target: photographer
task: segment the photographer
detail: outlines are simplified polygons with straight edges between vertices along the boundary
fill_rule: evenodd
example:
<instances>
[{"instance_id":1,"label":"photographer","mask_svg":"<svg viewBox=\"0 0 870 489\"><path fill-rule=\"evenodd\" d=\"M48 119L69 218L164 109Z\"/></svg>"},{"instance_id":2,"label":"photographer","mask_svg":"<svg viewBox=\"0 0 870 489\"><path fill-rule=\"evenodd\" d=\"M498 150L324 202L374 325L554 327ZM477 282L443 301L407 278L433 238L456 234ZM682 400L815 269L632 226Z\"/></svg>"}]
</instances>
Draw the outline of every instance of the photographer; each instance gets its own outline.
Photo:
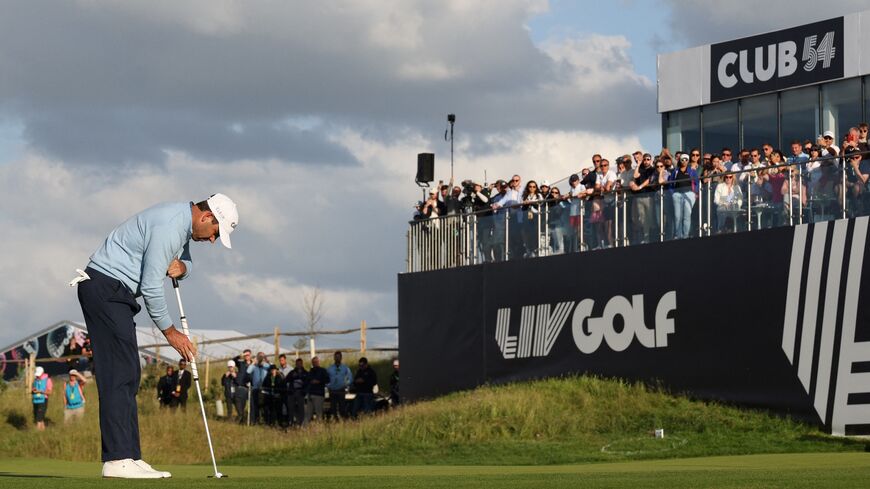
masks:
<instances>
[{"instance_id":1,"label":"photographer","mask_svg":"<svg viewBox=\"0 0 870 489\"><path fill-rule=\"evenodd\" d=\"M478 252L483 262L491 262L492 259L489 253L491 246L493 227L493 215L490 205L490 188L484 188L481 184L468 180L462 183L464 195L461 200L462 207L465 213L477 220L476 231Z\"/></svg>"}]
</instances>

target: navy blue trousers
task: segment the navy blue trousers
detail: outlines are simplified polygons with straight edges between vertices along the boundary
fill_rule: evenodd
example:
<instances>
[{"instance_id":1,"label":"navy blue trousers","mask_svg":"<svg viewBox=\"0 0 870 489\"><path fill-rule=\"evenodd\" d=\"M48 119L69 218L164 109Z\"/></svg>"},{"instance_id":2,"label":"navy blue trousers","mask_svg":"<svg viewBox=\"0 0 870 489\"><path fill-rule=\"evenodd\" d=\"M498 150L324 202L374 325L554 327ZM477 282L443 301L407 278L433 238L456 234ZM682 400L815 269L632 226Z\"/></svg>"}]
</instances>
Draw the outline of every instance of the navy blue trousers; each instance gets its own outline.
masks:
<instances>
[{"instance_id":1,"label":"navy blue trousers","mask_svg":"<svg viewBox=\"0 0 870 489\"><path fill-rule=\"evenodd\" d=\"M99 398L99 409L102 449L102 462L130 458L136 460L141 459L138 418L136 397L140 382L141 372L134 318L141 308L130 291L118 280L107 276L88 267L85 272L92 278L78 284L78 296L91 342L95 375Z\"/></svg>"}]
</instances>

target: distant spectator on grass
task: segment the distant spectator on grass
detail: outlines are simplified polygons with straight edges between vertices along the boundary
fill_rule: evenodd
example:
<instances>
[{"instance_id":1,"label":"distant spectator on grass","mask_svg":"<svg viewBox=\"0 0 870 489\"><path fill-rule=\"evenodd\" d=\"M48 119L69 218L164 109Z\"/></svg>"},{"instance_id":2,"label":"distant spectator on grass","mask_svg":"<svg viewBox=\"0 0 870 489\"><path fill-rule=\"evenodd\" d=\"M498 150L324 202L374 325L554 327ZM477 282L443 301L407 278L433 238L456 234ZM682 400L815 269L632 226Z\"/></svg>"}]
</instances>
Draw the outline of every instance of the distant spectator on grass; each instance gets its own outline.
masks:
<instances>
[{"instance_id":1,"label":"distant spectator on grass","mask_svg":"<svg viewBox=\"0 0 870 489\"><path fill-rule=\"evenodd\" d=\"M307 386L308 400L306 407L305 419L304 423L307 424L315 415L319 421L323 419L323 411L325 390L330 381L330 377L326 369L321 367L319 357L312 357L312 366L309 372L309 381Z\"/></svg>"},{"instance_id":2,"label":"distant spectator on grass","mask_svg":"<svg viewBox=\"0 0 870 489\"><path fill-rule=\"evenodd\" d=\"M304 364L301 358L295 359L295 367L291 369L285 379L289 402L287 405L287 411L288 423L291 425L301 426L305 424L305 400L308 387L309 377L309 373L304 368Z\"/></svg>"},{"instance_id":3,"label":"distant spectator on grass","mask_svg":"<svg viewBox=\"0 0 870 489\"><path fill-rule=\"evenodd\" d=\"M250 406L252 421L253 425L258 423L262 414L262 404L263 398L261 390L262 384L267 375L271 364L267 361L265 353L258 351L256 362L247 366L247 373L250 378L251 388L251 406Z\"/></svg>"},{"instance_id":4,"label":"distant spectator on grass","mask_svg":"<svg viewBox=\"0 0 870 489\"><path fill-rule=\"evenodd\" d=\"M34 419L37 430L42 431L45 429L45 416L47 411L48 401L53 388L51 379L40 365L35 368L35 374L31 389Z\"/></svg>"},{"instance_id":5,"label":"distant spectator on grass","mask_svg":"<svg viewBox=\"0 0 870 489\"><path fill-rule=\"evenodd\" d=\"M377 377L376 373L369 365L366 356L359 359L358 369L354 377L354 384L355 396L353 406L353 416L356 417L362 412L368 414L374 411L374 389L377 384Z\"/></svg>"},{"instance_id":6,"label":"distant spectator on grass","mask_svg":"<svg viewBox=\"0 0 870 489\"><path fill-rule=\"evenodd\" d=\"M282 391L284 387L284 380L279 371L277 365L269 365L268 372L261 385L262 405L265 423L270 426L275 426L279 421L282 410Z\"/></svg>"},{"instance_id":7,"label":"distant spectator on grass","mask_svg":"<svg viewBox=\"0 0 870 489\"><path fill-rule=\"evenodd\" d=\"M282 424L287 425L292 424L291 403L290 394L292 389L285 385L281 391L282 393L282 404L284 407L282 411L286 411L286 414L282 414ZM278 358L278 369L286 383L288 376L293 369L293 368L287 361L286 354L280 354Z\"/></svg>"},{"instance_id":8,"label":"distant spectator on grass","mask_svg":"<svg viewBox=\"0 0 870 489\"><path fill-rule=\"evenodd\" d=\"M69 371L69 377L67 381L64 385L64 425L80 419L84 416L86 399L82 388L86 384L86 380L77 370L73 369Z\"/></svg>"},{"instance_id":9,"label":"distant spectator on grass","mask_svg":"<svg viewBox=\"0 0 870 489\"><path fill-rule=\"evenodd\" d=\"M399 373L399 359L394 359L392 363L393 370L390 377L390 399L393 406L397 406L401 404L400 390L399 385L400 380Z\"/></svg>"},{"instance_id":10,"label":"distant spectator on grass","mask_svg":"<svg viewBox=\"0 0 870 489\"><path fill-rule=\"evenodd\" d=\"M236 363L232 360L227 361L227 372L224 373L221 379L221 384L224 390L224 395L227 405L227 417L231 419L233 407L235 408L239 424L244 424L246 417L246 405L248 397L248 391L244 376L239 374Z\"/></svg>"},{"instance_id":11,"label":"distant spectator on grass","mask_svg":"<svg viewBox=\"0 0 870 489\"><path fill-rule=\"evenodd\" d=\"M175 396L177 399L177 404L184 409L186 409L186 402L187 404L189 390L192 384L192 374L186 370L187 362L183 357L179 362L178 369L176 374L177 378Z\"/></svg>"},{"instance_id":12,"label":"distant spectator on grass","mask_svg":"<svg viewBox=\"0 0 870 489\"><path fill-rule=\"evenodd\" d=\"M329 391L330 403L330 416L335 420L347 417L349 413L346 398L347 391L353 380L352 374L350 370L346 365L342 364L342 352L335 352L333 365L327 368L330 379L327 387Z\"/></svg>"},{"instance_id":13,"label":"distant spectator on grass","mask_svg":"<svg viewBox=\"0 0 870 489\"><path fill-rule=\"evenodd\" d=\"M174 366L170 365L166 367L166 374L159 379L157 385L157 396L161 407L166 407L173 408L177 406L177 397L174 395L176 390L177 378Z\"/></svg>"}]
</instances>

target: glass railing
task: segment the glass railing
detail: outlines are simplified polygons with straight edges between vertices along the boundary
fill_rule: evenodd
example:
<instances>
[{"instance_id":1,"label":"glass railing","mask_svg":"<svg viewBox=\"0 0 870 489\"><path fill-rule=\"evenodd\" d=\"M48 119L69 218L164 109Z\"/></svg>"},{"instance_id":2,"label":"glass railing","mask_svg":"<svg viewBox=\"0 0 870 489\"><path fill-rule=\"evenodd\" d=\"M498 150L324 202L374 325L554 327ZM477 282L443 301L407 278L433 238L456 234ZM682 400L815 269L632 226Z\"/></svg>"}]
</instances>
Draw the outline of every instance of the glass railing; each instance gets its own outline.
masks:
<instances>
[{"instance_id":1,"label":"glass railing","mask_svg":"<svg viewBox=\"0 0 870 489\"><path fill-rule=\"evenodd\" d=\"M855 153L842 157L827 157L808 161L742 169L738 171L702 173L697 177L651 184L641 191L632 191L629 185L615 184L610 192L594 192L578 197L564 197L476 211L469 208L457 214L411 221L407 235L407 272L416 272L585 251L796 225L870 214L870 156L865 153L863 163L853 159Z\"/></svg>"}]
</instances>

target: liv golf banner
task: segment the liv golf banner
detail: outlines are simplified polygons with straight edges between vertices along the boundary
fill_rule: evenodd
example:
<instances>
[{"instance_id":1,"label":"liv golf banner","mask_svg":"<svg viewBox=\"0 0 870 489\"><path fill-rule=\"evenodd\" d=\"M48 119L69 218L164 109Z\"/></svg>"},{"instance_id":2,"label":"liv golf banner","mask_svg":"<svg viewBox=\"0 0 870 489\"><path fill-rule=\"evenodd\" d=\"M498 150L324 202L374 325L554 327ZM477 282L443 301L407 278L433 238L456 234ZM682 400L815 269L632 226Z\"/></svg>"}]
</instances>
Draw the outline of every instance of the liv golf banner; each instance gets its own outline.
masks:
<instances>
[{"instance_id":1,"label":"liv golf banner","mask_svg":"<svg viewBox=\"0 0 870 489\"><path fill-rule=\"evenodd\" d=\"M865 268L868 218L817 224L518 261L399 276L400 349L403 361L403 393L410 399L426 398L479 385L579 373L657 382L676 392L686 392L695 397L761 407L815 421L840 435L870 434L870 302L867 293L870 274Z\"/></svg>"}]
</instances>

